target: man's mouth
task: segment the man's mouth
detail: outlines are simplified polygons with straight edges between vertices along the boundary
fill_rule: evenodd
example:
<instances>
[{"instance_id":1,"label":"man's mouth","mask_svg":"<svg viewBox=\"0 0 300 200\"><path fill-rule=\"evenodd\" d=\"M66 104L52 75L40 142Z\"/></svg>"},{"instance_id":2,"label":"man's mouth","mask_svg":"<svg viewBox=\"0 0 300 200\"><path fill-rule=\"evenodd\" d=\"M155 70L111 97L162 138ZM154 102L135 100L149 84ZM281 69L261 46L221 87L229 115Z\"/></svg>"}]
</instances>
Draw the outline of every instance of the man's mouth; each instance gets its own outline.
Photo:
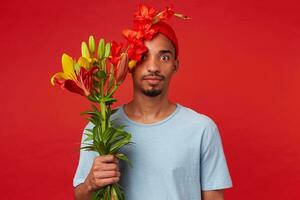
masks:
<instances>
[{"instance_id":1,"label":"man's mouth","mask_svg":"<svg viewBox=\"0 0 300 200\"><path fill-rule=\"evenodd\" d=\"M142 79L145 80L151 84L157 84L164 79L162 76L146 76Z\"/></svg>"}]
</instances>

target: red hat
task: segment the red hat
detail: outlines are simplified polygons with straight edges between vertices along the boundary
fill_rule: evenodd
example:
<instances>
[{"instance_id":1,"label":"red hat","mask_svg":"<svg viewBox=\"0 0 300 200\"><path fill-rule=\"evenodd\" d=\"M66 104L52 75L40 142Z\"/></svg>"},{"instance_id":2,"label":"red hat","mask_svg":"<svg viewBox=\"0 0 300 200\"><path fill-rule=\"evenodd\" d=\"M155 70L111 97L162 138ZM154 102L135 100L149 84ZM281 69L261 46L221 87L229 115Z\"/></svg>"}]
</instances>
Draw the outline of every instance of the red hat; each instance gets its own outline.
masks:
<instances>
[{"instance_id":1,"label":"red hat","mask_svg":"<svg viewBox=\"0 0 300 200\"><path fill-rule=\"evenodd\" d=\"M161 21L157 22L158 23L152 25L153 28L157 28L159 33L160 33L166 36L173 44L175 48L175 56L177 59L178 53L178 42L175 32L171 26L165 22L164 21Z\"/></svg>"}]
</instances>

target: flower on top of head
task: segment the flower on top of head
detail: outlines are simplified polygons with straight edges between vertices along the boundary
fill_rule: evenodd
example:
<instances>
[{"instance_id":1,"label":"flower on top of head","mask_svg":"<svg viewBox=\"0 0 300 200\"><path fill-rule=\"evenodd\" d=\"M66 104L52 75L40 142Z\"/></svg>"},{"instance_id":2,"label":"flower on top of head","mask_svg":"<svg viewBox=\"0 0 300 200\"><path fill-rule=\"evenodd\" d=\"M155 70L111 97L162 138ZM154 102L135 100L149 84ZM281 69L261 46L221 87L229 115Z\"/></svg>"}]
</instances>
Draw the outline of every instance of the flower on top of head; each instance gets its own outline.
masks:
<instances>
[{"instance_id":1,"label":"flower on top of head","mask_svg":"<svg viewBox=\"0 0 300 200\"><path fill-rule=\"evenodd\" d=\"M155 12L154 8L152 7L148 7L144 5L139 5L138 9L139 10L134 13L134 22L143 23L151 23L151 22L153 19L156 13Z\"/></svg>"},{"instance_id":2,"label":"flower on top of head","mask_svg":"<svg viewBox=\"0 0 300 200\"><path fill-rule=\"evenodd\" d=\"M123 35L127 40L127 49L129 62L128 66L130 70L139 62L140 62L143 54L148 51L147 47L143 44L145 40L152 40L153 38L159 31L157 27L153 27L153 25L159 22L169 20L173 16L183 19L191 19L187 16L183 15L179 13L174 12L173 6L167 7L162 11L157 13L153 7L148 7L144 5L139 5L138 10L134 13L133 28L131 29L127 29L123 30Z\"/></svg>"},{"instance_id":3,"label":"flower on top of head","mask_svg":"<svg viewBox=\"0 0 300 200\"><path fill-rule=\"evenodd\" d=\"M166 7L166 9L157 14L155 19L153 19L159 21L163 20L167 20L173 16L174 15L174 11L173 6L169 6L171 7ZM155 24L155 21L154 22Z\"/></svg>"},{"instance_id":4,"label":"flower on top of head","mask_svg":"<svg viewBox=\"0 0 300 200\"><path fill-rule=\"evenodd\" d=\"M62 59L62 64L63 72L58 72L51 77L51 84L53 85L58 84L62 89L66 89L72 92L85 96L89 96L92 86L92 74L98 69L95 67L89 67L90 63L83 57L82 57L77 61L79 62L74 61L71 57L66 54L63 54Z\"/></svg>"},{"instance_id":5,"label":"flower on top of head","mask_svg":"<svg viewBox=\"0 0 300 200\"><path fill-rule=\"evenodd\" d=\"M128 49L128 55L130 59L131 60L128 62L130 62L129 66L130 69L136 65L132 66L130 61L132 61L132 60L136 62L140 61L142 57L142 55L148 51L147 47L146 47L142 41L138 40L134 42L129 44Z\"/></svg>"}]
</instances>

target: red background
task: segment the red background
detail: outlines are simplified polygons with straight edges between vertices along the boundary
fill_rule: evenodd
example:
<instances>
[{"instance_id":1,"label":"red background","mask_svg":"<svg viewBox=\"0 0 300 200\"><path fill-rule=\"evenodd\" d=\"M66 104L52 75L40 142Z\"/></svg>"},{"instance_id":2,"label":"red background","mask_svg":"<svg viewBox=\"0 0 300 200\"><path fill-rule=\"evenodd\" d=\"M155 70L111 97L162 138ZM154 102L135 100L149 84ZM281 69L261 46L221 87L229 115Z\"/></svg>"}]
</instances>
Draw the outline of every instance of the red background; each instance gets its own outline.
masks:
<instances>
[{"instance_id":1,"label":"red background","mask_svg":"<svg viewBox=\"0 0 300 200\"><path fill-rule=\"evenodd\" d=\"M299 102L300 76L300 7L297 1L239 0L214 0L182 1L143 1L160 9L172 2L177 11L191 16L193 20L185 21L174 19L170 22L176 30L180 44L180 69L173 81L170 92L173 99L213 118L219 127L229 167L235 188L226 191L226 199L252 200L257 199L300 199L300 154ZM83 98L50 85L50 76L61 69L60 61L63 51L77 58L80 54L80 45L82 40L87 40L90 34L110 40L124 41L121 35L121 29L132 26L132 13L137 9L138 1L92 0L88 1L54 0L45 2L36 0L26 1L9 0L1 3L0 21L1 25L1 85L1 121L0 132L1 164L0 177L1 199L73 199L72 179L78 162L78 151L81 134L87 121L78 113L89 108L89 103ZM132 94L130 76L117 94L120 104L129 101Z\"/></svg>"}]
</instances>

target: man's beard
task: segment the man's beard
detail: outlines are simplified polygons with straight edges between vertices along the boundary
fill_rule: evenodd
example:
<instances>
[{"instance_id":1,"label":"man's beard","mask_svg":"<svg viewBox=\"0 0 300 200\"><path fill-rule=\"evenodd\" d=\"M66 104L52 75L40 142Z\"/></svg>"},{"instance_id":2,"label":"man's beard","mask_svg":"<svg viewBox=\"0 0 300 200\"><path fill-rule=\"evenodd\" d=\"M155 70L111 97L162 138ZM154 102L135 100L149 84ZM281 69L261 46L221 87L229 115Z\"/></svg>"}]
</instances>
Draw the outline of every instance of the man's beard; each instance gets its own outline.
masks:
<instances>
[{"instance_id":1,"label":"man's beard","mask_svg":"<svg viewBox=\"0 0 300 200\"><path fill-rule=\"evenodd\" d=\"M158 90L159 89L154 89L154 88L146 90L147 89L142 88L141 90L144 95L150 97L155 97L161 94L162 93L162 89ZM142 77L143 81L146 77L150 76L154 76L159 77L162 81L166 78L165 77L157 73L153 73L151 74L145 75Z\"/></svg>"},{"instance_id":2,"label":"man's beard","mask_svg":"<svg viewBox=\"0 0 300 200\"><path fill-rule=\"evenodd\" d=\"M162 92L162 90L160 90L152 89L148 90L143 89L141 90L144 95L150 97L155 97L161 94Z\"/></svg>"}]
</instances>

